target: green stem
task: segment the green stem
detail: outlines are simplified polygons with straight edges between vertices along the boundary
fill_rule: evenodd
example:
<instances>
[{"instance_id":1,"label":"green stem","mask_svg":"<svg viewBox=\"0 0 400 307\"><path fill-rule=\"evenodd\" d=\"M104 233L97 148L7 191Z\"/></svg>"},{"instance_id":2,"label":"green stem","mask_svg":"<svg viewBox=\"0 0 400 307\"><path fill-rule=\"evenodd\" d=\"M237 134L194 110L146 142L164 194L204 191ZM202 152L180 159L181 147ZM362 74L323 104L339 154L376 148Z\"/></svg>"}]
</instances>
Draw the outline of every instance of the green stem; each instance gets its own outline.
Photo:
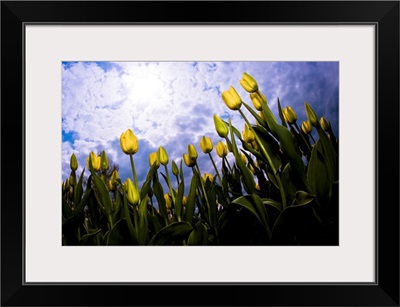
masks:
<instances>
[{"instance_id":1,"label":"green stem","mask_svg":"<svg viewBox=\"0 0 400 307\"><path fill-rule=\"evenodd\" d=\"M135 167L134 164L133 156L134 155L130 154L130 161L133 175L134 179L135 186L137 190L138 191L139 191L138 184L138 179L136 173Z\"/></svg>"},{"instance_id":2,"label":"green stem","mask_svg":"<svg viewBox=\"0 0 400 307\"><path fill-rule=\"evenodd\" d=\"M270 166L277 181L279 189L281 195L282 203L284 210L287 206L286 201L286 197L282 182L281 181L280 177L277 175L277 171L271 159L271 158L267 152L260 139L245 115L244 114L240 108L239 111L244 120L251 131L254 135L255 139L257 142L263 154L267 160Z\"/></svg>"},{"instance_id":3,"label":"green stem","mask_svg":"<svg viewBox=\"0 0 400 307\"><path fill-rule=\"evenodd\" d=\"M222 188L222 180L220 176L219 172L213 159L211 153L208 153L211 161L215 170L221 185Z\"/></svg>"},{"instance_id":4,"label":"green stem","mask_svg":"<svg viewBox=\"0 0 400 307\"><path fill-rule=\"evenodd\" d=\"M206 191L205 190L204 184L202 179L200 170L198 165L196 162L196 165L197 171L200 177L201 189L202 187L203 194L206 201L208 212L210 223L211 226L211 213L210 206Z\"/></svg>"},{"instance_id":5,"label":"green stem","mask_svg":"<svg viewBox=\"0 0 400 307\"><path fill-rule=\"evenodd\" d=\"M175 204L175 200L174 191L173 191L170 179L168 170L167 165L164 165L166 174L167 182L167 184L169 188L171 195L173 203L174 206Z\"/></svg>"},{"instance_id":6,"label":"green stem","mask_svg":"<svg viewBox=\"0 0 400 307\"><path fill-rule=\"evenodd\" d=\"M225 156L224 158L223 158L228 166L230 173L232 173L232 169L229 163L229 162Z\"/></svg>"}]
</instances>

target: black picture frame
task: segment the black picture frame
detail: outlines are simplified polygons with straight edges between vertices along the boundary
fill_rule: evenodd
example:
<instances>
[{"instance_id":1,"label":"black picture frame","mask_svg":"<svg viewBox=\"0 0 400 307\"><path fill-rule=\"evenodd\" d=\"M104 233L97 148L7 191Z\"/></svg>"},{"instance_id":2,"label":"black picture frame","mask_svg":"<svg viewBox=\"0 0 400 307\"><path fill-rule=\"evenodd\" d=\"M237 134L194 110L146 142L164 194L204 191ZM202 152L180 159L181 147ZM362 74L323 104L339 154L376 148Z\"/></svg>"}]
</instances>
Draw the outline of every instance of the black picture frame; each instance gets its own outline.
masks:
<instances>
[{"instance_id":1,"label":"black picture frame","mask_svg":"<svg viewBox=\"0 0 400 307\"><path fill-rule=\"evenodd\" d=\"M277 1L200 2L108 1L2 1L1 6L1 258L1 306L169 306L209 306L214 305L253 306L399 306L399 101L399 1ZM362 284L343 283L333 284L288 284L284 283L262 284L220 284L216 283L194 284L72 284L65 285L53 284L28 285L24 283L23 270L23 226L24 186L29 183L24 181L24 77L24 25L28 23L58 24L79 23L106 23L144 23L187 24L191 23L238 24L254 23L305 24L373 24L376 28L376 151L376 267L376 283ZM360 121L363 114L354 114L354 121Z\"/></svg>"}]
</instances>

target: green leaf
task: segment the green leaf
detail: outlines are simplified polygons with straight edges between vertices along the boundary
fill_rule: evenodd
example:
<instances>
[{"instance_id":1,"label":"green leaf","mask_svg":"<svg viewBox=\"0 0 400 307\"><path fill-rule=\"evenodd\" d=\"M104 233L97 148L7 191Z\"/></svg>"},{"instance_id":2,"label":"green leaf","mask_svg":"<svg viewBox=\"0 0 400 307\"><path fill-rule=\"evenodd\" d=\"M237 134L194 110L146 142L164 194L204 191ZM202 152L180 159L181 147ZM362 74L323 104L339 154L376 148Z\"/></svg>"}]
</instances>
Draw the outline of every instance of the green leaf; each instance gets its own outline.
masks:
<instances>
[{"instance_id":1,"label":"green leaf","mask_svg":"<svg viewBox=\"0 0 400 307\"><path fill-rule=\"evenodd\" d=\"M323 208L327 206L331 197L332 189L332 185L334 181L333 175L325 157L321 151L321 144L319 139L313 147L307 173L308 186L312 194L316 196L318 202Z\"/></svg>"},{"instance_id":2,"label":"green leaf","mask_svg":"<svg viewBox=\"0 0 400 307\"><path fill-rule=\"evenodd\" d=\"M324 155L326 163L331 174L334 180L338 180L337 171L337 155L334 148L332 143L327 136L320 126L319 121L318 124L316 128L319 136L319 140L316 142L321 144L319 146L319 151Z\"/></svg>"},{"instance_id":3,"label":"green leaf","mask_svg":"<svg viewBox=\"0 0 400 307\"><path fill-rule=\"evenodd\" d=\"M240 171L246 192L249 194L253 194L255 190L255 184L254 177L251 171L245 165L242 160L240 156L237 148L234 134L230 119L229 120L229 124L232 141L233 152L235 157L235 161Z\"/></svg>"},{"instance_id":4,"label":"green leaf","mask_svg":"<svg viewBox=\"0 0 400 307\"><path fill-rule=\"evenodd\" d=\"M297 191L295 195L295 199L293 203L293 205L305 205L311 203L315 198L315 196L303 191Z\"/></svg>"},{"instance_id":5,"label":"green leaf","mask_svg":"<svg viewBox=\"0 0 400 307\"><path fill-rule=\"evenodd\" d=\"M86 190L85 194L82 199L73 212L73 214L62 224L63 233L66 232L75 230L78 226L79 222L83 217L83 212L85 207L88 202L89 199L92 195L92 189L88 189L90 190Z\"/></svg>"},{"instance_id":6,"label":"green leaf","mask_svg":"<svg viewBox=\"0 0 400 307\"><path fill-rule=\"evenodd\" d=\"M208 235L206 226L200 221L198 221L189 236L187 245L208 245Z\"/></svg>"},{"instance_id":7,"label":"green leaf","mask_svg":"<svg viewBox=\"0 0 400 307\"><path fill-rule=\"evenodd\" d=\"M179 183L178 192L175 198L175 202L174 206L175 210L175 214L177 215L178 219L178 221L180 221L182 217L182 201L184 190L184 185L183 181Z\"/></svg>"},{"instance_id":8,"label":"green leaf","mask_svg":"<svg viewBox=\"0 0 400 307\"><path fill-rule=\"evenodd\" d=\"M65 198L63 196L62 199L62 216L66 219L67 219L71 216L73 212L67 202Z\"/></svg>"},{"instance_id":9,"label":"green leaf","mask_svg":"<svg viewBox=\"0 0 400 307\"><path fill-rule=\"evenodd\" d=\"M161 216L165 219L167 219L167 214L166 203L163 190L161 183L158 180L154 182L153 187L154 194L156 197L158 204L159 209Z\"/></svg>"},{"instance_id":10,"label":"green leaf","mask_svg":"<svg viewBox=\"0 0 400 307\"><path fill-rule=\"evenodd\" d=\"M93 233L87 234L81 237L79 241L79 245L97 245L95 244L88 244L92 242L93 243L92 239L101 233L101 229L99 229Z\"/></svg>"},{"instance_id":11,"label":"green leaf","mask_svg":"<svg viewBox=\"0 0 400 307\"><path fill-rule=\"evenodd\" d=\"M154 246L157 245L169 245L180 242L187 239L187 237L194 228L187 222L177 222L169 225L163 228L154 235L149 244Z\"/></svg>"},{"instance_id":12,"label":"green leaf","mask_svg":"<svg viewBox=\"0 0 400 307\"><path fill-rule=\"evenodd\" d=\"M155 172L157 168L156 164L153 164L148 173L146 177L146 179L142 186L142 187L140 190L140 199L144 199L148 194L153 177Z\"/></svg>"},{"instance_id":13,"label":"green leaf","mask_svg":"<svg viewBox=\"0 0 400 307\"><path fill-rule=\"evenodd\" d=\"M193 174L191 181L189 192L187 199L186 208L184 215L185 219L188 223L192 224L193 220L195 203L196 191L198 183L198 176L194 175Z\"/></svg>"},{"instance_id":14,"label":"green leaf","mask_svg":"<svg viewBox=\"0 0 400 307\"><path fill-rule=\"evenodd\" d=\"M141 200L140 205L139 203L138 216L139 217L138 224L138 239L139 245L145 245L148 237L148 230L147 209L147 201L148 197L146 195L145 198Z\"/></svg>"},{"instance_id":15,"label":"green leaf","mask_svg":"<svg viewBox=\"0 0 400 307\"><path fill-rule=\"evenodd\" d=\"M242 196L232 201L232 203L239 205L251 212L257 219L260 223L266 229L268 233L270 233L270 229L268 224L267 213L264 205L262 199L258 197L259 196L253 194L253 195L249 196L251 195Z\"/></svg>"},{"instance_id":16,"label":"green leaf","mask_svg":"<svg viewBox=\"0 0 400 307\"><path fill-rule=\"evenodd\" d=\"M274 200L266 198L263 198L262 201L264 205L270 206L276 209L280 212L284 211L283 210L283 205L280 203Z\"/></svg>"},{"instance_id":17,"label":"green leaf","mask_svg":"<svg viewBox=\"0 0 400 307\"><path fill-rule=\"evenodd\" d=\"M131 239L129 228L126 219L122 219L116 223L111 230L107 236L106 242L107 244L105 245L116 245L120 246L125 245L137 245L138 243L136 239L135 238Z\"/></svg>"},{"instance_id":18,"label":"green leaf","mask_svg":"<svg viewBox=\"0 0 400 307\"><path fill-rule=\"evenodd\" d=\"M283 127L287 128L287 125L285 120L283 114L279 98L278 96L278 108L279 116L281 120L282 126L285 126Z\"/></svg>"},{"instance_id":19,"label":"green leaf","mask_svg":"<svg viewBox=\"0 0 400 307\"><path fill-rule=\"evenodd\" d=\"M286 153L290 161L293 170L298 177L300 181L305 182L305 167L301 157L297 152L298 148L294 145L293 137L289 130L283 126L278 124L268 105L262 104L264 116L265 116L270 129L273 135L277 138L284 153Z\"/></svg>"},{"instance_id":20,"label":"green leaf","mask_svg":"<svg viewBox=\"0 0 400 307\"><path fill-rule=\"evenodd\" d=\"M285 191L288 202L288 204L294 199L296 191L297 191L296 187L292 180L293 178L291 171L290 163L288 163L284 168L282 173L281 178L282 183L285 188Z\"/></svg>"},{"instance_id":21,"label":"green leaf","mask_svg":"<svg viewBox=\"0 0 400 307\"><path fill-rule=\"evenodd\" d=\"M83 170L74 191L74 204L78 204L81 199L83 192L83 177L85 169L83 169Z\"/></svg>"},{"instance_id":22,"label":"green leaf","mask_svg":"<svg viewBox=\"0 0 400 307\"><path fill-rule=\"evenodd\" d=\"M279 216L274 224L272 231L272 238L273 242L280 244L289 245L296 245L299 243L297 241L300 236L304 234L304 230L315 221L315 217L313 212L311 203L301 204L303 205L290 206L283 210Z\"/></svg>"},{"instance_id":23,"label":"green leaf","mask_svg":"<svg viewBox=\"0 0 400 307\"><path fill-rule=\"evenodd\" d=\"M148 214L148 216L147 217L149 222L153 224L155 231L157 232L163 228L165 226L165 222L160 215L156 212L155 211L155 215ZM162 224L163 222L164 224Z\"/></svg>"},{"instance_id":24,"label":"green leaf","mask_svg":"<svg viewBox=\"0 0 400 307\"><path fill-rule=\"evenodd\" d=\"M99 202L104 209L106 214L109 218L112 218L112 202L110 197L109 192L102 179L93 171L91 171L94 182L97 189L97 194L95 189L95 194Z\"/></svg>"},{"instance_id":25,"label":"green leaf","mask_svg":"<svg viewBox=\"0 0 400 307\"><path fill-rule=\"evenodd\" d=\"M267 122L254 111L253 108L252 108L247 104L243 102L242 104L246 107L246 108L252 115L262 126L267 128L268 126Z\"/></svg>"}]
</instances>

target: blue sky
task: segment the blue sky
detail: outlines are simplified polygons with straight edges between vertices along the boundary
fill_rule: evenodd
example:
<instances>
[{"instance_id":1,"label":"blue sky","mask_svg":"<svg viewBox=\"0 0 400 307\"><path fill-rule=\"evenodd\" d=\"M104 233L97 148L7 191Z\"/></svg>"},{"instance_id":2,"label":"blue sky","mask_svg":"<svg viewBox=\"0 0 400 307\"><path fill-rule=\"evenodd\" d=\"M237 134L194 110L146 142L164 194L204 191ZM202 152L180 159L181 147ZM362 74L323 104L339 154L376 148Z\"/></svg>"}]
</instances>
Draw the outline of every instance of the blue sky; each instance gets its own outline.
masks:
<instances>
[{"instance_id":1,"label":"blue sky","mask_svg":"<svg viewBox=\"0 0 400 307\"><path fill-rule=\"evenodd\" d=\"M244 123L239 114L227 108L221 98L221 93L233 86L245 102L252 105L248 93L240 86L239 81L245 71L255 78L275 115L278 116L277 99L279 97L282 107L291 106L297 113L299 126L306 119L304 104L305 100L313 107L318 116L326 116L338 137L339 62L62 62L62 180L70 175L69 163L71 154L75 153L79 162L78 175L86 165L86 158L91 151L97 152L104 149L113 162L119 164L119 173L122 180L132 176L128 156L121 151L119 143L120 134L129 128L133 130L139 141L139 151L134 156L135 164L140 182L144 179L148 170L148 155L162 146L166 149L170 158L179 164L189 144L194 144L198 150L201 173L214 171L207 155L203 154L198 143L203 135L211 138L215 146L220 139L214 128L213 115L217 114L224 119L230 117L234 126L242 132ZM191 170L184 165L185 176L191 176ZM214 160L219 162L219 158L213 149Z\"/></svg>"}]
</instances>

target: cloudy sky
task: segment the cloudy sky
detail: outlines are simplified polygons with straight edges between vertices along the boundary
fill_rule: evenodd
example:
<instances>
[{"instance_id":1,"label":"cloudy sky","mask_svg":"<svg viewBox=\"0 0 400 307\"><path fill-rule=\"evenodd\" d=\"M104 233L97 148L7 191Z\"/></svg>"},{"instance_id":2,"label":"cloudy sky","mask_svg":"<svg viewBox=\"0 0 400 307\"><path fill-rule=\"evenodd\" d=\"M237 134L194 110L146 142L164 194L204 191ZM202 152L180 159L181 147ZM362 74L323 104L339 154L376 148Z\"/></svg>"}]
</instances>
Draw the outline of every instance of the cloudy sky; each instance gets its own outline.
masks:
<instances>
[{"instance_id":1,"label":"cloudy sky","mask_svg":"<svg viewBox=\"0 0 400 307\"><path fill-rule=\"evenodd\" d=\"M148 155L162 146L166 149L171 160L175 160L179 164L189 144L194 144L198 150L201 173L214 171L207 155L202 153L198 143L203 135L212 138L214 147L220 139L214 128L213 115L217 114L224 119L230 117L235 127L242 131L244 127L243 121L238 113L227 108L221 98L221 93L233 86L245 102L252 105L248 94L238 83L245 71L255 78L275 115L278 116L277 99L279 97L282 107L291 106L297 113L299 124L306 119L304 104L305 100L312 105L318 116L325 116L331 123L338 137L338 128L339 62L62 62L62 180L66 179L70 173L69 163L71 154L75 153L79 162L78 175L86 165L86 158L91 151L98 152L105 150L109 158L119 165L119 173L122 180L132 176L129 159L120 149L119 136L130 127L139 139L139 151L134 156L139 181L143 182L148 170ZM184 172L188 177L192 172L184 164ZM220 161L213 149L214 160Z\"/></svg>"}]
</instances>

